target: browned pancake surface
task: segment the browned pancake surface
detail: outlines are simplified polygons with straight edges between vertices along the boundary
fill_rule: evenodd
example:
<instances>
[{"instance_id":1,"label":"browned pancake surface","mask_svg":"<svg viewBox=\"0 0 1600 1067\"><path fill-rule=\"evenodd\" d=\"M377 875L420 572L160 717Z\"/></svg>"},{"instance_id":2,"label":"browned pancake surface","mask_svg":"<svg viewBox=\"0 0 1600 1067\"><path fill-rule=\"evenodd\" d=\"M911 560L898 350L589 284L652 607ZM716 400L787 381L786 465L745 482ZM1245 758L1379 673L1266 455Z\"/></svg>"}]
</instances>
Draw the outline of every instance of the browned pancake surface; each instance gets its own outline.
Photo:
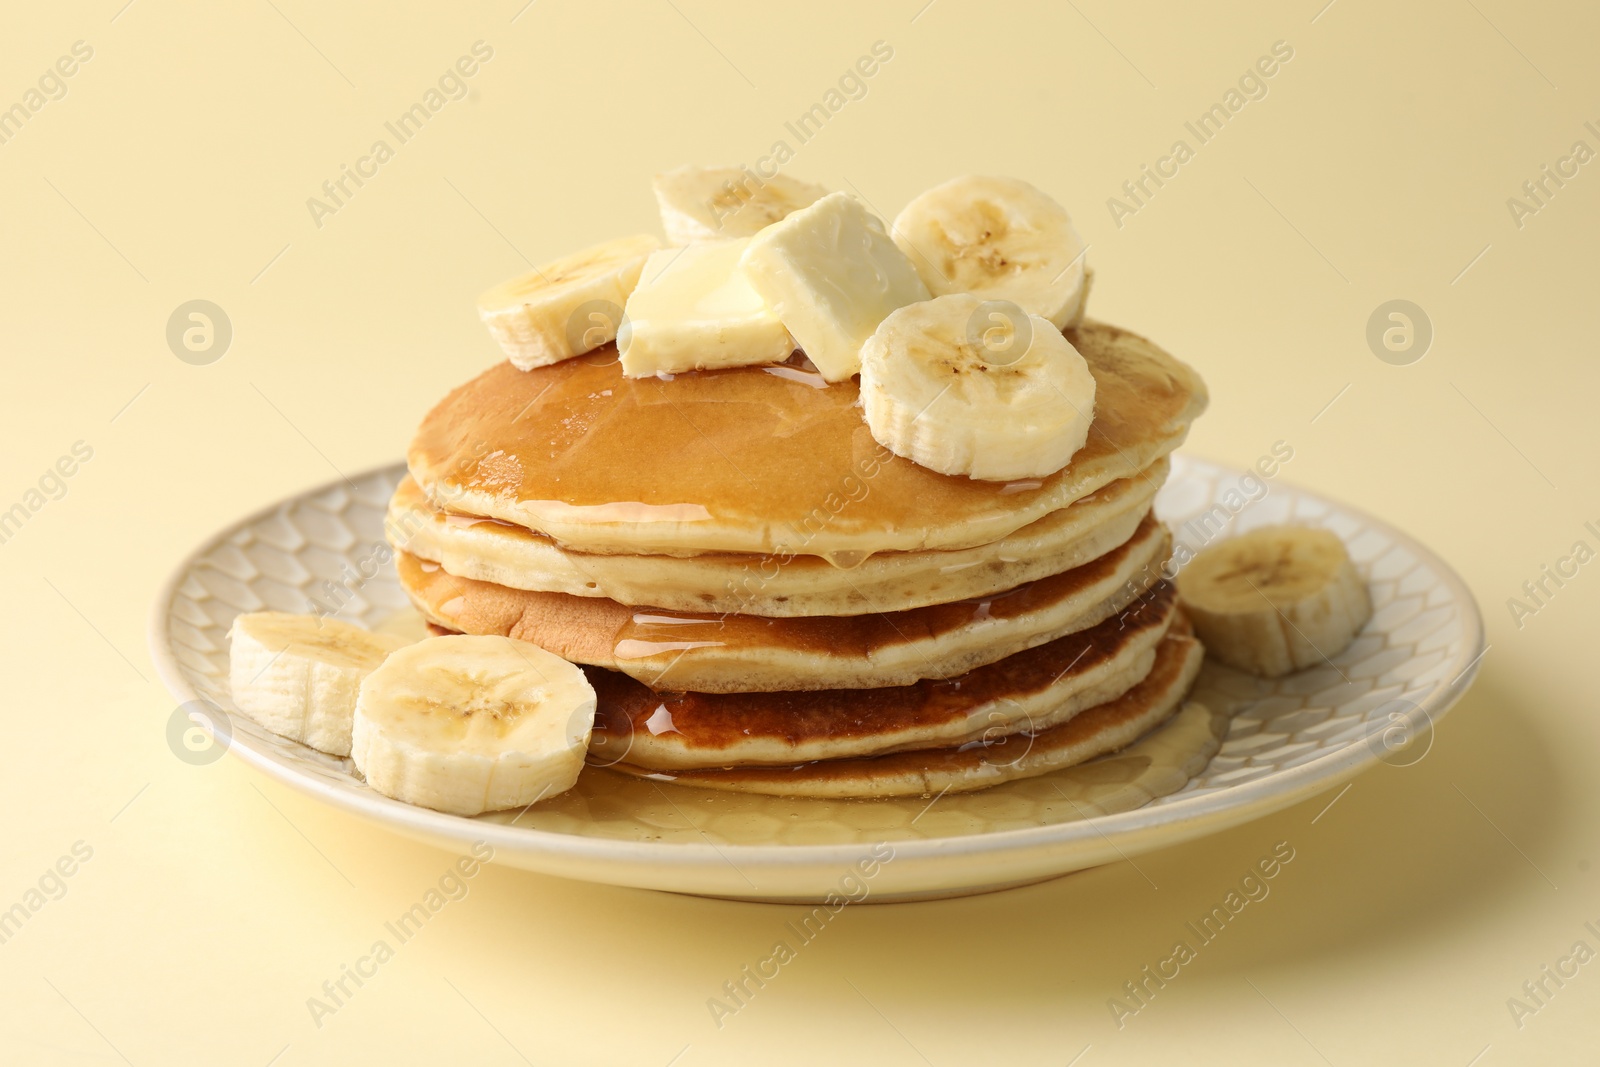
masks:
<instances>
[{"instance_id":1,"label":"browned pancake surface","mask_svg":"<svg viewBox=\"0 0 1600 1067\"><path fill-rule=\"evenodd\" d=\"M869 548L955 547L962 525L1035 510L1013 529L1118 477L1128 477L1174 446L1206 402L1205 387L1190 368L1128 331L1097 322L1066 333L1082 353L1097 381L1095 416L1087 442L1067 468L1045 478L1003 483L943 475L891 454L874 440L861 415L855 381L823 386L820 377L788 365L686 373L669 380L623 378L614 346L527 373L503 362L451 393L426 416L407 455L412 473L439 506L474 500L473 512L521 522L525 502L550 503L541 513L573 516L566 508L616 507L626 534L612 546L648 541L650 522L706 527L705 544L693 544L694 530L672 532L672 544L701 551L717 548L717 529L742 531L741 538L811 554L835 539ZM929 531L908 543L873 543L885 534ZM652 520L639 520L638 507L661 509Z\"/></svg>"},{"instance_id":2,"label":"browned pancake surface","mask_svg":"<svg viewBox=\"0 0 1600 1067\"><path fill-rule=\"evenodd\" d=\"M621 763L615 769L634 774L657 774L680 783L727 790L805 795L903 795L937 782L959 791L1059 769L1125 746L1175 712L1197 673L1202 651L1181 613L1159 646L1155 664L1143 680L1117 698L1084 710L1064 723L1033 734L1013 734L992 743L894 753L877 757L825 760L790 766L742 766L723 769L650 772Z\"/></svg>"},{"instance_id":3,"label":"browned pancake surface","mask_svg":"<svg viewBox=\"0 0 1600 1067\"><path fill-rule=\"evenodd\" d=\"M949 680L925 680L914 685L879 689L720 694L660 693L625 675L600 668L586 668L599 698L596 731L623 743L630 732L669 725L677 742L690 749L719 750L738 739L756 736L778 738L791 745L817 740L880 736L964 718L970 709L1003 699L1018 699L1047 689L1069 671L1083 673L1111 660L1146 630L1167 628L1174 616L1176 599L1172 584L1163 582L1126 611L1093 627L1019 653Z\"/></svg>"},{"instance_id":4,"label":"browned pancake surface","mask_svg":"<svg viewBox=\"0 0 1600 1067\"><path fill-rule=\"evenodd\" d=\"M935 638L982 619L1006 619L1025 615L1056 603L1111 576L1132 553L1148 549L1150 540L1167 536L1161 524L1148 514L1128 543L1086 565L990 597L881 614L778 618L738 615L720 616L629 607L608 599L516 589L459 577L402 551L396 554L401 584L435 616L443 618L465 633L504 635L533 642L575 663L602 663L667 654L699 645L774 647L866 659L883 650L919 638Z\"/></svg>"}]
</instances>

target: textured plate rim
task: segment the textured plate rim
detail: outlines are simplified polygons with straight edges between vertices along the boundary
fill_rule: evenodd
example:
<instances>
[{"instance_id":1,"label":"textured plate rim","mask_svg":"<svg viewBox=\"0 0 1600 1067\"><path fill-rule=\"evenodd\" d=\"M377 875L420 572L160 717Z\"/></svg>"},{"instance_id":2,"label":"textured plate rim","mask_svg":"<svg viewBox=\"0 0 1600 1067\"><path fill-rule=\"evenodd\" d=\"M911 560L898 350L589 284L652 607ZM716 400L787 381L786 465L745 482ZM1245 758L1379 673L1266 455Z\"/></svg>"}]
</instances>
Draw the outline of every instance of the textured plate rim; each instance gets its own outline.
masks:
<instances>
[{"instance_id":1,"label":"textured plate rim","mask_svg":"<svg viewBox=\"0 0 1600 1067\"><path fill-rule=\"evenodd\" d=\"M627 868L643 862L657 867L696 868L710 863L723 866L736 859L767 868L851 863L863 854L866 844L730 844L626 841L486 822L349 791L288 767L235 734L226 749L269 776L345 811L427 839L479 842L517 854L540 853L561 859ZM1136 839L1181 823L1187 840L1271 813L1333 788L1378 763L1382 758L1367 745L1352 741L1305 763L1212 793L1064 823L940 838L893 838L896 862L948 858L952 852L973 857L1099 842L1115 849L1123 842L1137 849ZM403 469L403 460L375 466L299 491L255 510L216 532L186 553L162 584L151 607L147 628L148 646L159 678L180 704L200 698L187 679L167 636L171 607L179 587L205 553L291 502L315 497L361 479ZM1466 583L1448 563L1414 537L1365 511L1288 482L1282 487L1365 520L1436 569L1462 612L1463 652L1452 665L1453 679L1414 703L1434 726L1472 685L1486 649L1482 612ZM1211 467L1225 477L1245 473L1231 466L1184 453L1182 460Z\"/></svg>"}]
</instances>

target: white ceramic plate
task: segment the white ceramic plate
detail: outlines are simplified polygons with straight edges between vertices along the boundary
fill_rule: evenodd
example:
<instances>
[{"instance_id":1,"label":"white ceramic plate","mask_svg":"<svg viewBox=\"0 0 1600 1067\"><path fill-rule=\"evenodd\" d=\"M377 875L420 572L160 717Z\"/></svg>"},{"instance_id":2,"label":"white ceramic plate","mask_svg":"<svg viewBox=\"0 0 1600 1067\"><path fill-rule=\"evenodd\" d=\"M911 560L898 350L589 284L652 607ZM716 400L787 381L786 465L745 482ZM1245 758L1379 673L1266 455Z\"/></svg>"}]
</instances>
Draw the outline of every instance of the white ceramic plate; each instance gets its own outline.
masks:
<instances>
[{"instance_id":1,"label":"white ceramic plate","mask_svg":"<svg viewBox=\"0 0 1600 1067\"><path fill-rule=\"evenodd\" d=\"M1182 774L1155 775L1149 755L1196 741L1194 717L1138 747L1057 775L963 796L889 801L816 801L751 798L634 780L605 771L587 770L577 790L528 810L468 819L398 803L369 790L348 763L270 734L233 711L227 688L227 631L236 613L268 609L303 612L323 608L375 628L421 628L394 577L382 536L383 509L403 467L389 466L276 504L217 534L181 564L155 603L149 638L158 670L178 701L167 735L180 759L204 763L230 750L261 770L311 795L406 835L458 851L484 841L499 862L565 877L628 886L755 900L819 901L831 893L879 902L984 892L1058 876L1234 826L1333 788L1376 762L1410 763L1426 754L1434 723L1469 686L1483 649L1482 621L1468 589L1444 563L1411 538L1368 516L1288 486L1255 480L1241 487L1239 471L1177 456L1171 479L1157 500L1158 512L1191 549L1266 524L1289 521L1328 528L1342 537L1369 584L1376 614L1352 646L1331 663L1270 683L1207 664L1197 690L1224 736L1218 754L1185 785ZM195 746L195 720L213 727L221 743Z\"/></svg>"}]
</instances>

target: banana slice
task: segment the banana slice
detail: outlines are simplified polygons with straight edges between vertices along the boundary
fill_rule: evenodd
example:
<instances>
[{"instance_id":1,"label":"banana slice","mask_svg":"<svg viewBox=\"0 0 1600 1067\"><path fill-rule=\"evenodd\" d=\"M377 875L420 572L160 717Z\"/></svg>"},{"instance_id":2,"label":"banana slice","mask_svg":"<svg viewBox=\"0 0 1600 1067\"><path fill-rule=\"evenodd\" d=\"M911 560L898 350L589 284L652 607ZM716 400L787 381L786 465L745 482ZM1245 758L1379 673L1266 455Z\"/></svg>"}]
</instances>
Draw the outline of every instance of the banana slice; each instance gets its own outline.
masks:
<instances>
[{"instance_id":1,"label":"banana slice","mask_svg":"<svg viewBox=\"0 0 1600 1067\"><path fill-rule=\"evenodd\" d=\"M1283 525L1260 528L1204 549L1178 573L1176 584L1185 608L1208 652L1224 664L1264 677L1275 677L1324 662L1343 651L1373 613L1368 592L1339 537L1328 531L1306 527Z\"/></svg>"},{"instance_id":2,"label":"banana slice","mask_svg":"<svg viewBox=\"0 0 1600 1067\"><path fill-rule=\"evenodd\" d=\"M1003 302L987 302L969 294L954 294L904 307L888 315L862 349L861 399L872 437L897 454L935 471L997 481L1042 477L1062 469L1085 442L1093 416L1096 384L1084 358L1051 322Z\"/></svg>"},{"instance_id":3,"label":"banana slice","mask_svg":"<svg viewBox=\"0 0 1600 1067\"><path fill-rule=\"evenodd\" d=\"M653 184L665 232L673 245L687 245L702 241L746 237L827 195L826 188L779 174L764 179L745 167L685 165L655 176Z\"/></svg>"},{"instance_id":4,"label":"banana slice","mask_svg":"<svg viewBox=\"0 0 1600 1067\"><path fill-rule=\"evenodd\" d=\"M615 339L625 303L637 283L648 256L661 245L653 235L638 235L609 241L546 264L500 284L479 296L479 316L512 363L520 370L531 370L589 352Z\"/></svg>"},{"instance_id":5,"label":"banana slice","mask_svg":"<svg viewBox=\"0 0 1600 1067\"><path fill-rule=\"evenodd\" d=\"M986 299L1008 300L1062 328L1078 325L1083 316L1086 293L1084 247L1064 207L1030 184L1013 178L963 176L929 189L906 205L893 223L893 239L912 261L927 288L936 295L967 292Z\"/></svg>"},{"instance_id":6,"label":"banana slice","mask_svg":"<svg viewBox=\"0 0 1600 1067\"><path fill-rule=\"evenodd\" d=\"M230 631L230 685L235 706L247 716L273 732L334 756L350 754L353 715L360 682L391 653L411 642L392 634L371 632L339 619L273 612L237 615Z\"/></svg>"},{"instance_id":7,"label":"banana slice","mask_svg":"<svg viewBox=\"0 0 1600 1067\"><path fill-rule=\"evenodd\" d=\"M351 755L370 786L391 798L461 815L525 806L573 787L584 761L596 709L596 695L580 668L535 645L499 636L456 635L430 638L393 654L362 683L356 707Z\"/></svg>"}]
</instances>

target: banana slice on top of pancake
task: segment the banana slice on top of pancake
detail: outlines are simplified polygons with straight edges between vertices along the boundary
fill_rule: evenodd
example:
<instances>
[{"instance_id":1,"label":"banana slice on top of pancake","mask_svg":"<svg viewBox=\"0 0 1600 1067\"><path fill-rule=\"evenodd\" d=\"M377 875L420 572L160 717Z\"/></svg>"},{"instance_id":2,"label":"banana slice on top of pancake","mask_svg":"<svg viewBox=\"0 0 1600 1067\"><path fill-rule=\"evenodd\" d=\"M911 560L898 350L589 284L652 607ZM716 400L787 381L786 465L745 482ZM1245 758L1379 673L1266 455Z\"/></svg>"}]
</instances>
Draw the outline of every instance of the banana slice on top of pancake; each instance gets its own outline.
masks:
<instances>
[{"instance_id":1,"label":"banana slice on top of pancake","mask_svg":"<svg viewBox=\"0 0 1600 1067\"><path fill-rule=\"evenodd\" d=\"M489 289L477 300L480 318L512 363L523 371L554 364L595 349L615 339L627 299L636 286L648 256L660 247L660 241L651 235L638 235L605 242L540 266Z\"/></svg>"},{"instance_id":2,"label":"banana slice on top of pancake","mask_svg":"<svg viewBox=\"0 0 1600 1067\"><path fill-rule=\"evenodd\" d=\"M827 195L828 189L778 173L763 179L746 167L694 165L690 164L656 175L652 186L658 202L663 227L672 245L687 245L705 241L746 237Z\"/></svg>"},{"instance_id":3,"label":"banana slice on top of pancake","mask_svg":"<svg viewBox=\"0 0 1600 1067\"><path fill-rule=\"evenodd\" d=\"M1062 469L1085 443L1094 413L1096 381L1083 356L1051 322L1005 301L985 301L971 294L954 294L902 307L884 320L862 349L861 396L866 420L874 438L893 452L937 472L995 481L1044 477Z\"/></svg>"},{"instance_id":4,"label":"banana slice on top of pancake","mask_svg":"<svg viewBox=\"0 0 1600 1067\"><path fill-rule=\"evenodd\" d=\"M502 636L462 636L433 637L393 653L362 682L355 710L351 756L371 787L392 798L460 815L525 806L572 788L582 767L593 727L597 696L579 667L535 645Z\"/></svg>"},{"instance_id":5,"label":"banana slice on top of pancake","mask_svg":"<svg viewBox=\"0 0 1600 1067\"><path fill-rule=\"evenodd\" d=\"M1082 320L1089 278L1083 261L1086 248L1063 207L1036 187L1015 178L962 176L928 190L909 202L893 222L893 240L910 257L925 285L936 295L968 293L990 300L1008 300L1064 329Z\"/></svg>"}]
</instances>

